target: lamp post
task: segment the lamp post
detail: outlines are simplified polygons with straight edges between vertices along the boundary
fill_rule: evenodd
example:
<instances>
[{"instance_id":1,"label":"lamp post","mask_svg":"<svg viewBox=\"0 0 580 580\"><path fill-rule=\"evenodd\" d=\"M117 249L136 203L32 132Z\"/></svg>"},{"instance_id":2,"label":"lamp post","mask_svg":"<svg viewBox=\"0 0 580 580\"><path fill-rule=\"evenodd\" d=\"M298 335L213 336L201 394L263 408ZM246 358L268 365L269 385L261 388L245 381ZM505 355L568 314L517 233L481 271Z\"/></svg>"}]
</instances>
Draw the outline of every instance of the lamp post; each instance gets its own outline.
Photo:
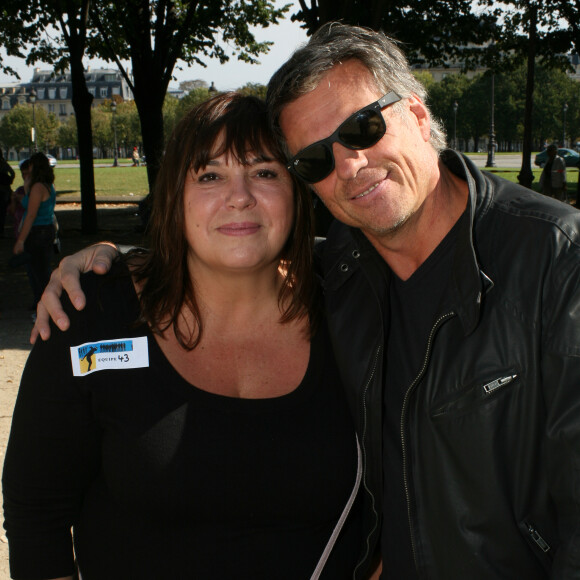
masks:
<instances>
[{"instance_id":1,"label":"lamp post","mask_svg":"<svg viewBox=\"0 0 580 580\"><path fill-rule=\"evenodd\" d=\"M568 104L564 102L563 109L563 136L562 147L566 148L566 116L568 108Z\"/></svg>"},{"instance_id":2,"label":"lamp post","mask_svg":"<svg viewBox=\"0 0 580 580\"><path fill-rule=\"evenodd\" d=\"M33 153L37 151L36 144L35 111L36 93L33 87L29 96L29 100L32 105L32 126L31 133L32 149Z\"/></svg>"},{"instance_id":3,"label":"lamp post","mask_svg":"<svg viewBox=\"0 0 580 580\"><path fill-rule=\"evenodd\" d=\"M495 75L496 74L492 73L491 78L491 109L490 126L489 135L488 152L488 156L486 164L486 167L496 167L495 158L495 149L496 145L495 138L494 113L494 91Z\"/></svg>"},{"instance_id":4,"label":"lamp post","mask_svg":"<svg viewBox=\"0 0 580 580\"><path fill-rule=\"evenodd\" d=\"M113 118L114 140L114 158L113 167L118 167L118 151L117 144L116 121L116 112L117 106L115 101L113 101L111 107Z\"/></svg>"},{"instance_id":5,"label":"lamp post","mask_svg":"<svg viewBox=\"0 0 580 580\"><path fill-rule=\"evenodd\" d=\"M458 104L456 100L453 105L454 117L454 149L457 150L457 116Z\"/></svg>"}]
</instances>

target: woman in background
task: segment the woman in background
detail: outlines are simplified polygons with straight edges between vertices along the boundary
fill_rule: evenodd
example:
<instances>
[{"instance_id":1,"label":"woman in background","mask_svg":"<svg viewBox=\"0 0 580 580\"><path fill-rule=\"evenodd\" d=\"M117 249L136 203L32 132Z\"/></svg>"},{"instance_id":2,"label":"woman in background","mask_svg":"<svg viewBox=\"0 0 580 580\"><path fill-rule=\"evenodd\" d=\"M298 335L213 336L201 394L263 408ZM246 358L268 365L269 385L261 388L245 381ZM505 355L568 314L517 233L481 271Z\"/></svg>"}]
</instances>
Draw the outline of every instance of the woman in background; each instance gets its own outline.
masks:
<instances>
[{"instance_id":1,"label":"woman in background","mask_svg":"<svg viewBox=\"0 0 580 580\"><path fill-rule=\"evenodd\" d=\"M34 153L29 160L29 172L24 182L25 194L21 202L25 210L22 220L20 230L13 249L13 255L19 255L27 251L28 255L27 265L29 278L32 288L35 306L37 304L50 278L51 268L51 260L54 252L53 243L55 236L55 228L53 222L56 199L56 191L54 187L54 173L47 157L42 153Z\"/></svg>"}]
</instances>

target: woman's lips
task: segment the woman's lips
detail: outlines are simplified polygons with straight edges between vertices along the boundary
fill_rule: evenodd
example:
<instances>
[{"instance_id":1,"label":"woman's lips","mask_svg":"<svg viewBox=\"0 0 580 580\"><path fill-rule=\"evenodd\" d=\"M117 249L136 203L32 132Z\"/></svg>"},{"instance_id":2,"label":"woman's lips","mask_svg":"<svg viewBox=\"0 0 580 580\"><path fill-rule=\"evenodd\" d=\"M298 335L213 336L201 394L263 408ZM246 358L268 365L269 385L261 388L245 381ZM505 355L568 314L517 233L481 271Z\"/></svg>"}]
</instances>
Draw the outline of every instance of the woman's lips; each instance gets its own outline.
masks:
<instances>
[{"instance_id":1,"label":"woman's lips","mask_svg":"<svg viewBox=\"0 0 580 580\"><path fill-rule=\"evenodd\" d=\"M222 225L217 228L219 232L225 235L235 236L239 236L250 235L256 233L261 227L259 224L251 222L242 222L240 223L230 223Z\"/></svg>"}]
</instances>

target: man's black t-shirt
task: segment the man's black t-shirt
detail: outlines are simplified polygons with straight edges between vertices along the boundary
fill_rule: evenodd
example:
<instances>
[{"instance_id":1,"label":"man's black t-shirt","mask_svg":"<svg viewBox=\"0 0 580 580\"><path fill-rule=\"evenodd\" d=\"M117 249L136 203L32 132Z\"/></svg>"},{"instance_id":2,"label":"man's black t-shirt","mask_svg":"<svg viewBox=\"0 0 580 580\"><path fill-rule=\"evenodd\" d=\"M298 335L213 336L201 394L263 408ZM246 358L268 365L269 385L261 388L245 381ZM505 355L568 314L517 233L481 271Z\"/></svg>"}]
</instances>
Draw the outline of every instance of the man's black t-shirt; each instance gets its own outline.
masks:
<instances>
[{"instance_id":1,"label":"man's black t-shirt","mask_svg":"<svg viewBox=\"0 0 580 580\"><path fill-rule=\"evenodd\" d=\"M464 216L459 220L425 262L405 282L392 273L388 296L390 307L386 314L385 331L387 338L385 373L383 436L384 499L382 541L383 573L382 578L388 580L412 580L418 578L414 562L403 477L403 466L401 436L401 415L405 394L419 373L425 355L428 338L446 291L451 271L457 231Z\"/></svg>"}]
</instances>

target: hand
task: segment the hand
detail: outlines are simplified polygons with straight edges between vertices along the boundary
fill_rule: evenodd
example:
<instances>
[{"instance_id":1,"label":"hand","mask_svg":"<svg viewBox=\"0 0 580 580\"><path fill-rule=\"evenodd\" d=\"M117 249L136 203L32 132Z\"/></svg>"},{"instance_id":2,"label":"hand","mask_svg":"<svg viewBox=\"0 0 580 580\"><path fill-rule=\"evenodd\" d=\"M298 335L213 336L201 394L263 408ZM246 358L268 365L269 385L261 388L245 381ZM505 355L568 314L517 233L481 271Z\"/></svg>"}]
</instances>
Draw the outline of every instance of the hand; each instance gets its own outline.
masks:
<instances>
[{"instance_id":1,"label":"hand","mask_svg":"<svg viewBox=\"0 0 580 580\"><path fill-rule=\"evenodd\" d=\"M49 322L51 317L60 330L66 331L71 323L63 309L60 299L63 289L68 293L71 302L77 310L82 310L87 302L80 285L80 274L91 270L98 274L104 274L109 270L114 259L118 253L116 246L108 241L88 247L62 259L57 269L53 271L49 282L37 307L37 318L30 337L30 341L33 345L39 335L45 341L50 337L50 327Z\"/></svg>"},{"instance_id":2,"label":"hand","mask_svg":"<svg viewBox=\"0 0 580 580\"><path fill-rule=\"evenodd\" d=\"M17 240L15 244L13 249L13 253L16 255L22 254L24 251L24 241L18 240Z\"/></svg>"}]
</instances>

